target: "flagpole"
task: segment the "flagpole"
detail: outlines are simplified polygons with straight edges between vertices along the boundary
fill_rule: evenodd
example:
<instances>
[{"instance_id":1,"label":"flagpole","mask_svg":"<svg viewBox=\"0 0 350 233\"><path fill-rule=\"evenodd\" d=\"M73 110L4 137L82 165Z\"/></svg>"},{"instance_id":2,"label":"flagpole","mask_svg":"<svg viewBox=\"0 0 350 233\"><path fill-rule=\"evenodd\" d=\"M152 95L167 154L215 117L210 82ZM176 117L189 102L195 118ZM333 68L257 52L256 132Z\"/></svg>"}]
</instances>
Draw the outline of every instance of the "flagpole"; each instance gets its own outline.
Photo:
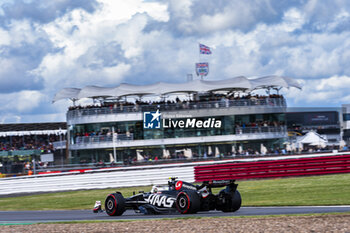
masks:
<instances>
[{"instance_id":1,"label":"flagpole","mask_svg":"<svg viewBox=\"0 0 350 233\"><path fill-rule=\"evenodd\" d=\"M200 53L201 55L200 50L200 43L198 43L198 53L199 51L198 56L198 63L200 63Z\"/></svg>"},{"instance_id":2,"label":"flagpole","mask_svg":"<svg viewBox=\"0 0 350 233\"><path fill-rule=\"evenodd\" d=\"M199 54L198 59L198 63L202 62L200 60L201 51L200 47L200 43L198 43L198 49L199 53L198 56ZM203 79L203 75L200 75L201 79L202 81Z\"/></svg>"}]
</instances>

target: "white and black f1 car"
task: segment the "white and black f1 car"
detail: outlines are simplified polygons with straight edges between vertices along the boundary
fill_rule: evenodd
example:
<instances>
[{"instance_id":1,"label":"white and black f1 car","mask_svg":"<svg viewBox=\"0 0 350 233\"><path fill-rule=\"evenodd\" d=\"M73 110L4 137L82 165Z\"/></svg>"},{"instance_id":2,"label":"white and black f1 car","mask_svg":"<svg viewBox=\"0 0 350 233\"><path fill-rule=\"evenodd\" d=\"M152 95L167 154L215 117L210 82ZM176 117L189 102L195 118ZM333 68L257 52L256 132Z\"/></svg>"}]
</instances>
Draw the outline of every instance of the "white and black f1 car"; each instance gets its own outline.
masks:
<instances>
[{"instance_id":1,"label":"white and black f1 car","mask_svg":"<svg viewBox=\"0 0 350 233\"><path fill-rule=\"evenodd\" d=\"M160 214L178 211L182 214L186 214L195 213L199 211L220 210L224 212L233 212L238 210L241 206L241 197L234 180L226 181L216 181L204 182L200 185L193 185L193 184L171 178L167 186L153 186L151 191L147 193L141 192L125 199L119 191L108 195L105 201L105 210L108 215L113 216L119 216L123 214L126 209L132 209L139 213L150 214ZM102 212L101 206L101 202L97 200L93 212ZM221 190L218 194L212 194L212 188L226 186L226 188Z\"/></svg>"}]
</instances>

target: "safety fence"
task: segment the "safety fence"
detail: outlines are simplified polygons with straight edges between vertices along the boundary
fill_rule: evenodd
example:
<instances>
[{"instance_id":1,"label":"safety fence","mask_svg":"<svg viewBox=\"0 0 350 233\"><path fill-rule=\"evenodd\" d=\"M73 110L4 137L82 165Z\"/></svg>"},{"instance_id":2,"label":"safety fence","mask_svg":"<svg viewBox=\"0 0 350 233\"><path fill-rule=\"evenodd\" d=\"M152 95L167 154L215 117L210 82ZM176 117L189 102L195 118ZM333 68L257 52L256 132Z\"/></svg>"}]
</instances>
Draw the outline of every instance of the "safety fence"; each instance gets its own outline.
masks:
<instances>
[{"instance_id":1,"label":"safety fence","mask_svg":"<svg viewBox=\"0 0 350 233\"><path fill-rule=\"evenodd\" d=\"M26 193L29 194L45 192L53 192L75 190L102 189L109 188L130 187L152 185L166 184L170 177L177 177L188 182L194 182L196 177L196 181L201 181L198 171L201 169L202 180L209 179L215 175L217 175L216 179L240 179L261 178L263 172L268 164L284 164L293 161L295 162L289 165L298 166L297 160L306 167L313 167L314 172L309 174L328 174L326 173L316 173L318 168L315 164L317 161L319 167L326 166L329 173L332 173L331 164L334 165L333 172L340 172L340 166L344 172L350 172L350 152L344 152L341 154L333 153L302 155L279 156L275 157L245 158L239 159L235 158L231 159L214 161L207 161L153 165L132 166L128 167L107 168L94 170L88 169L78 169L65 172L27 176L3 178L0 179L0 196L9 196ZM295 176L296 173L292 174L292 170L281 167L279 173L279 177L285 171L290 176ZM236 170L240 170L240 176L224 176L231 173ZM241 169L237 168L225 168L233 165L246 167ZM249 175L244 169L252 169ZM262 164L264 165L254 167L253 164ZM254 175L253 169L260 170L260 175L256 170ZM310 169L303 171L299 170L300 174Z\"/></svg>"},{"instance_id":2,"label":"safety fence","mask_svg":"<svg viewBox=\"0 0 350 233\"><path fill-rule=\"evenodd\" d=\"M198 182L214 180L245 179L273 178L282 177L306 176L315 175L331 174L344 173L350 173L350 154L343 154L345 155L327 156L308 158L298 158L279 160L245 162L241 162L200 166L194 166L195 180Z\"/></svg>"},{"instance_id":3,"label":"safety fence","mask_svg":"<svg viewBox=\"0 0 350 233\"><path fill-rule=\"evenodd\" d=\"M194 173L192 165L188 167L170 166L158 166L157 169L153 168L120 169L116 169L104 172L98 172L86 171L82 173L79 171L60 174L45 174L44 176L38 175L32 178L8 179L0 179L0 196L28 193L53 192L65 191L99 189L142 186L166 184L170 176L175 176L183 180L194 182Z\"/></svg>"}]
</instances>

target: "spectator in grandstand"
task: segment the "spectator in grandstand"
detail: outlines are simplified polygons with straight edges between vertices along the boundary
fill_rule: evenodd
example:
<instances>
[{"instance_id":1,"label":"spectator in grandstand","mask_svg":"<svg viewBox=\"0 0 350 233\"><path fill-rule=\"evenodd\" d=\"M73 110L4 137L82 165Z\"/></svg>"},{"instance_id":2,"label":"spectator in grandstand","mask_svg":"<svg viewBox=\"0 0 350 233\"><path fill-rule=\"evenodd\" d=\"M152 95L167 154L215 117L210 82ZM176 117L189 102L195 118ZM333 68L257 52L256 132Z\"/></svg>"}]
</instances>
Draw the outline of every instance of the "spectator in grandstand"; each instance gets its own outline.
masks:
<instances>
[{"instance_id":1,"label":"spectator in grandstand","mask_svg":"<svg viewBox=\"0 0 350 233\"><path fill-rule=\"evenodd\" d=\"M60 137L57 135L26 135L22 136L12 136L0 137L0 151L26 150L31 150L35 149L47 151L52 151L53 147L52 142L59 141Z\"/></svg>"},{"instance_id":2,"label":"spectator in grandstand","mask_svg":"<svg viewBox=\"0 0 350 233\"><path fill-rule=\"evenodd\" d=\"M211 93L206 96L203 96L198 99L184 99L182 100L178 97L176 97L175 101L170 100L166 101L165 100L157 101L148 101L137 100L134 102L121 101L117 102L103 102L100 104L89 105L83 106L73 106L69 107L69 110L82 109L108 108L112 111L120 112L127 111L139 111L149 106L153 106L159 109L165 108L166 109L187 109L191 107L196 108L202 103L214 102L214 107L226 107L238 105L247 105L249 101L249 103L254 105L259 103L259 101L271 99L283 99L283 96L278 94L273 94L266 96L259 95L246 94L236 95L232 93L224 94L217 94ZM241 103L236 103L233 101L244 101ZM274 104L273 100L270 104ZM266 104L268 102L262 102Z\"/></svg>"},{"instance_id":3,"label":"spectator in grandstand","mask_svg":"<svg viewBox=\"0 0 350 233\"><path fill-rule=\"evenodd\" d=\"M100 160L97 164L97 166L104 167L105 165L104 161L102 160Z\"/></svg>"}]
</instances>

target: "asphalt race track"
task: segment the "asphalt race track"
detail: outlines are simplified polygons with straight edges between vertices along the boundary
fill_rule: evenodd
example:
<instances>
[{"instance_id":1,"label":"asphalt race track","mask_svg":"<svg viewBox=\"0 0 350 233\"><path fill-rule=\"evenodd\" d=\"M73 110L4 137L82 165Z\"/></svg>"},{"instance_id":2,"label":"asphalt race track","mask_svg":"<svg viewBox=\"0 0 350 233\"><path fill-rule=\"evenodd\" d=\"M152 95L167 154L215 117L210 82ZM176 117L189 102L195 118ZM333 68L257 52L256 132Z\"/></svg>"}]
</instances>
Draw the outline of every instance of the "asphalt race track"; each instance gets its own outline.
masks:
<instances>
[{"instance_id":1,"label":"asphalt race track","mask_svg":"<svg viewBox=\"0 0 350 233\"><path fill-rule=\"evenodd\" d=\"M303 206L301 207L242 207L239 211L232 213L224 213L220 211L199 212L199 213L191 215L182 215L177 213L161 215L147 215L136 213L132 210L128 210L121 216L115 217L111 217L104 213L95 214L90 210L84 210L40 211L0 211L0 224L13 223L32 223L45 222L68 221L95 220L136 220L153 219L168 218L191 217L189 216L198 217L213 217L236 216L272 215L295 214L325 213L338 212L350 212L350 206Z\"/></svg>"}]
</instances>

